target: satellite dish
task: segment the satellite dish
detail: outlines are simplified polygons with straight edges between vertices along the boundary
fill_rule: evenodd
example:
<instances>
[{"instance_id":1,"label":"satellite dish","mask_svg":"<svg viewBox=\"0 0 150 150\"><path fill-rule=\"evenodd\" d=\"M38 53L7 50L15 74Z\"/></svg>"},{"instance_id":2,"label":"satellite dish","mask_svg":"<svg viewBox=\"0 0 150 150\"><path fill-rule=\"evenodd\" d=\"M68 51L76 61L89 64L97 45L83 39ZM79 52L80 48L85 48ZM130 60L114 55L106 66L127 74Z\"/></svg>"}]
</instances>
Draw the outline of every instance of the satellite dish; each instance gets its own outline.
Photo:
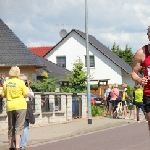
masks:
<instances>
[{"instance_id":1,"label":"satellite dish","mask_svg":"<svg viewBox=\"0 0 150 150\"><path fill-rule=\"evenodd\" d=\"M63 38L67 35L67 31L64 29L62 29L59 34L61 34L59 35Z\"/></svg>"}]
</instances>

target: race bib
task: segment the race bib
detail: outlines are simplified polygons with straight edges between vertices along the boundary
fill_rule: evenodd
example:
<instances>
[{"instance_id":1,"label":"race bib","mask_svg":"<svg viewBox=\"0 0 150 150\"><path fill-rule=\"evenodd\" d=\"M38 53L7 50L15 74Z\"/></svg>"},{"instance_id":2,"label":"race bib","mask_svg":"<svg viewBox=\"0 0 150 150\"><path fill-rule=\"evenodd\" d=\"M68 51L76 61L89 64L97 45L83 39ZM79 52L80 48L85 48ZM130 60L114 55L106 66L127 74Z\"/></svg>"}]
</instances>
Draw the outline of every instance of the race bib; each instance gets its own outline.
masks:
<instances>
[{"instance_id":1,"label":"race bib","mask_svg":"<svg viewBox=\"0 0 150 150\"><path fill-rule=\"evenodd\" d=\"M150 67L147 67L148 75L148 80L150 80Z\"/></svg>"}]
</instances>

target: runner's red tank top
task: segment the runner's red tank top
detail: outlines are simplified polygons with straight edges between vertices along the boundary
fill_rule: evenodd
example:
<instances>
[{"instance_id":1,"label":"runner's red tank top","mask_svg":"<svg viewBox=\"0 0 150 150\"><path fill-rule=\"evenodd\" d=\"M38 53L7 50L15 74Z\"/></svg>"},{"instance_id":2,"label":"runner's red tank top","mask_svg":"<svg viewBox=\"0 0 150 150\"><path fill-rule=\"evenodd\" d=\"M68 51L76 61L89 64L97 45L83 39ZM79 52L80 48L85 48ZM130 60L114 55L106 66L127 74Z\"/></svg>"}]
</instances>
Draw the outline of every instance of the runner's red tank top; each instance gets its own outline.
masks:
<instances>
[{"instance_id":1,"label":"runner's red tank top","mask_svg":"<svg viewBox=\"0 0 150 150\"><path fill-rule=\"evenodd\" d=\"M141 65L142 65L142 68L143 76L148 76L148 80L149 78L147 85L144 86L144 93L142 93L146 96L150 96L150 53L148 49L148 45L146 45L144 46L145 50L145 59Z\"/></svg>"}]
</instances>

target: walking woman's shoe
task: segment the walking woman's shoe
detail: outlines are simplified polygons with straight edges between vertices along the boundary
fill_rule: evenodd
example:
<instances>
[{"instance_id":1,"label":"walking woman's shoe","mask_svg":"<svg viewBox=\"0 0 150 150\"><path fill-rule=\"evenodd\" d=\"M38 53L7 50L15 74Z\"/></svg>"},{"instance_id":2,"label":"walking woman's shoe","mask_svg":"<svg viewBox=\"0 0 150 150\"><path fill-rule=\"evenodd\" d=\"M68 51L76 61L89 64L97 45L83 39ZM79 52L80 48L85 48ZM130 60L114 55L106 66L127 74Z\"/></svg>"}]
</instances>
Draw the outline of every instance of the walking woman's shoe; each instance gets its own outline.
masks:
<instances>
[{"instance_id":1,"label":"walking woman's shoe","mask_svg":"<svg viewBox=\"0 0 150 150\"><path fill-rule=\"evenodd\" d=\"M15 148L9 148L9 150L15 150Z\"/></svg>"}]
</instances>

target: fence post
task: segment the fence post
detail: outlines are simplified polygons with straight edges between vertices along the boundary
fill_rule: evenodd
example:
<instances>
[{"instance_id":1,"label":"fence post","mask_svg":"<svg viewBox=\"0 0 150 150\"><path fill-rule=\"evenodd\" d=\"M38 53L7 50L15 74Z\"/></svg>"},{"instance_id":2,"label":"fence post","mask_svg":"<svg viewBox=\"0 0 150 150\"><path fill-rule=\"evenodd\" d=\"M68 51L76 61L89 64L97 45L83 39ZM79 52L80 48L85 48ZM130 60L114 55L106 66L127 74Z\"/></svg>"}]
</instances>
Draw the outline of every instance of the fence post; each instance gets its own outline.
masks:
<instances>
[{"instance_id":1,"label":"fence post","mask_svg":"<svg viewBox=\"0 0 150 150\"><path fill-rule=\"evenodd\" d=\"M82 105L82 118L87 118L87 95L83 93L82 95L81 93Z\"/></svg>"},{"instance_id":2,"label":"fence post","mask_svg":"<svg viewBox=\"0 0 150 150\"><path fill-rule=\"evenodd\" d=\"M35 114L36 114L40 115L38 116L38 120L35 121L41 121L42 117L41 104L41 93L35 93Z\"/></svg>"},{"instance_id":3,"label":"fence post","mask_svg":"<svg viewBox=\"0 0 150 150\"><path fill-rule=\"evenodd\" d=\"M6 111L6 98L2 98L0 99L1 101L1 106L0 119L0 129L6 129L7 131L8 125L8 119Z\"/></svg>"},{"instance_id":4,"label":"fence post","mask_svg":"<svg viewBox=\"0 0 150 150\"><path fill-rule=\"evenodd\" d=\"M2 103L2 108L3 106L2 113L2 114L6 114L6 98L3 98Z\"/></svg>"},{"instance_id":5,"label":"fence post","mask_svg":"<svg viewBox=\"0 0 150 150\"><path fill-rule=\"evenodd\" d=\"M68 92L67 97L67 108L66 112L67 116L66 117L67 121L73 120L72 119L72 94L69 94Z\"/></svg>"},{"instance_id":6,"label":"fence post","mask_svg":"<svg viewBox=\"0 0 150 150\"><path fill-rule=\"evenodd\" d=\"M67 110L66 103L66 95L61 95L61 111L64 112L65 112L64 115L65 119L66 117L66 108Z\"/></svg>"}]
</instances>

